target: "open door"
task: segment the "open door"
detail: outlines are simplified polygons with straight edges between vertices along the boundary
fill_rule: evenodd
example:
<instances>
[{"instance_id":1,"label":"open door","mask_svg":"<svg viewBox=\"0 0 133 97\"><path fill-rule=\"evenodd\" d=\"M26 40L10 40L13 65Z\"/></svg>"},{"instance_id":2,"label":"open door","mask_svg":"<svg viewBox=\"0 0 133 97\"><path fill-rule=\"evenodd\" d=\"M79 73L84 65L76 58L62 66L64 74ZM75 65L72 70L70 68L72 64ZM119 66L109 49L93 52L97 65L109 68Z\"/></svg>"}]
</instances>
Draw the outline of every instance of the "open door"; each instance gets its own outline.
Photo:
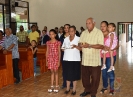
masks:
<instances>
[{"instance_id":1,"label":"open door","mask_svg":"<svg viewBox=\"0 0 133 97\"><path fill-rule=\"evenodd\" d=\"M4 28L4 6L2 5L0 5L0 31L1 29L4 33L5 26Z\"/></svg>"},{"instance_id":2,"label":"open door","mask_svg":"<svg viewBox=\"0 0 133 97\"><path fill-rule=\"evenodd\" d=\"M118 36L122 35L120 34L125 34L125 38L126 38L125 42L131 42L131 47L133 47L133 22L118 22L118 31L117 29L118 33ZM121 39L118 40L121 41Z\"/></svg>"}]
</instances>

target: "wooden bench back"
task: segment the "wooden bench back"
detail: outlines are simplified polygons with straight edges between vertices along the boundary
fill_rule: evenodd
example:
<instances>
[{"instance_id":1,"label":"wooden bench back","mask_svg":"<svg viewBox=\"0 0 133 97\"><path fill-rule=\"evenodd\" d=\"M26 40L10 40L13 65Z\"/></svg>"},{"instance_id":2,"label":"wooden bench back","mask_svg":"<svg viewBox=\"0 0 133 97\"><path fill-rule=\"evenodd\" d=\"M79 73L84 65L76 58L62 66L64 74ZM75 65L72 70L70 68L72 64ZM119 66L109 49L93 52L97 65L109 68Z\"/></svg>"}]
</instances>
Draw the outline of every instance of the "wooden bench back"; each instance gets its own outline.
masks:
<instances>
[{"instance_id":1,"label":"wooden bench back","mask_svg":"<svg viewBox=\"0 0 133 97\"><path fill-rule=\"evenodd\" d=\"M22 80L24 80L28 78L33 77L34 73L33 67L34 69L33 64L33 55L31 49L24 45L19 45L19 49L20 59L19 64L19 68L22 73Z\"/></svg>"},{"instance_id":2,"label":"wooden bench back","mask_svg":"<svg viewBox=\"0 0 133 97\"><path fill-rule=\"evenodd\" d=\"M20 60L29 60L33 59L33 55L31 49L26 46L20 45L19 48Z\"/></svg>"},{"instance_id":3,"label":"wooden bench back","mask_svg":"<svg viewBox=\"0 0 133 97\"><path fill-rule=\"evenodd\" d=\"M7 54L3 54L3 51L0 51L0 67L1 71L4 70L6 70L0 73L3 73L4 76L3 76L1 81L5 82L4 83L4 85L9 85L14 83L13 72L13 67L12 62L13 64L12 59L12 52L7 52ZM0 77L0 79L1 79L1 78Z\"/></svg>"},{"instance_id":4,"label":"wooden bench back","mask_svg":"<svg viewBox=\"0 0 133 97\"><path fill-rule=\"evenodd\" d=\"M0 51L0 66L7 66L5 65L6 63L5 54L4 56L3 51Z\"/></svg>"},{"instance_id":5,"label":"wooden bench back","mask_svg":"<svg viewBox=\"0 0 133 97\"><path fill-rule=\"evenodd\" d=\"M47 57L46 56L46 46L45 45L43 46L38 46L37 57L38 59L43 58Z\"/></svg>"}]
</instances>

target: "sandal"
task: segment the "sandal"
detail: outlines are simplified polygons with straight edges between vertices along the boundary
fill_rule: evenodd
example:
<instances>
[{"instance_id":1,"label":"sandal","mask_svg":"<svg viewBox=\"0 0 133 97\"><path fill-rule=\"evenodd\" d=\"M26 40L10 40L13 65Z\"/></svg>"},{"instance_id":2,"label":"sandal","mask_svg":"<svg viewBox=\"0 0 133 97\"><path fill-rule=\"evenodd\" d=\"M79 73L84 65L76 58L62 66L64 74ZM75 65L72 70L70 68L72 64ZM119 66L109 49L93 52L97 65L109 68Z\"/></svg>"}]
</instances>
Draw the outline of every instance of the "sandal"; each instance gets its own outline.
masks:
<instances>
[{"instance_id":1,"label":"sandal","mask_svg":"<svg viewBox=\"0 0 133 97\"><path fill-rule=\"evenodd\" d=\"M101 70L106 69L106 65L104 63L101 69Z\"/></svg>"},{"instance_id":2,"label":"sandal","mask_svg":"<svg viewBox=\"0 0 133 97\"><path fill-rule=\"evenodd\" d=\"M106 91L108 90L103 88L100 92L102 94L104 94L106 92L108 92Z\"/></svg>"},{"instance_id":3,"label":"sandal","mask_svg":"<svg viewBox=\"0 0 133 97\"><path fill-rule=\"evenodd\" d=\"M68 94L70 92L70 88L68 91L67 89L64 93L64 94Z\"/></svg>"},{"instance_id":4,"label":"sandal","mask_svg":"<svg viewBox=\"0 0 133 97\"><path fill-rule=\"evenodd\" d=\"M60 89L59 84L58 86L54 86L56 87L53 91L56 93L60 92L59 91L59 87Z\"/></svg>"},{"instance_id":5,"label":"sandal","mask_svg":"<svg viewBox=\"0 0 133 97\"><path fill-rule=\"evenodd\" d=\"M72 91L71 95L76 95L76 91L74 92Z\"/></svg>"},{"instance_id":6,"label":"sandal","mask_svg":"<svg viewBox=\"0 0 133 97\"><path fill-rule=\"evenodd\" d=\"M107 72L110 72L115 70L114 66L111 66Z\"/></svg>"},{"instance_id":7,"label":"sandal","mask_svg":"<svg viewBox=\"0 0 133 97\"><path fill-rule=\"evenodd\" d=\"M54 90L54 86L51 86L49 90L48 88L48 92L50 93Z\"/></svg>"}]
</instances>

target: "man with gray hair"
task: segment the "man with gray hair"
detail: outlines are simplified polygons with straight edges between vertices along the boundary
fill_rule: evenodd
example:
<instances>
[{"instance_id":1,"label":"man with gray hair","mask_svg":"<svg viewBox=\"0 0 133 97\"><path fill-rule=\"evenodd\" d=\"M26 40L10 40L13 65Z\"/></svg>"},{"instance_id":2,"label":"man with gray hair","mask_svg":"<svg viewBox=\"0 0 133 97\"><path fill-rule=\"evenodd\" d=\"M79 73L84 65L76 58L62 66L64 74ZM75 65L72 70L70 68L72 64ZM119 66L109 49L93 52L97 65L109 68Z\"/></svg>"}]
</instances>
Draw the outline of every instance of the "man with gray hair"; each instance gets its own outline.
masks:
<instances>
[{"instance_id":1,"label":"man with gray hair","mask_svg":"<svg viewBox=\"0 0 133 97\"><path fill-rule=\"evenodd\" d=\"M3 53L5 54L9 51L12 51L12 55L13 65L13 69L14 77L16 78L16 82L14 83L19 83L20 81L19 70L18 66L19 58L18 45L18 41L16 36L12 34L12 30L10 28L6 28L5 31L6 35L5 40L0 46L0 50L3 49Z\"/></svg>"},{"instance_id":2,"label":"man with gray hair","mask_svg":"<svg viewBox=\"0 0 133 97\"><path fill-rule=\"evenodd\" d=\"M81 97L83 97L89 94L92 96L90 97L96 97L97 90L99 85L100 80L101 68L101 62L100 53L100 49L103 49L104 39L103 34L100 30L95 27L95 22L93 18L88 18L86 21L87 30L84 31L81 35L79 43L79 46L82 47L82 79L83 87L85 88L83 93L80 94Z\"/></svg>"}]
</instances>

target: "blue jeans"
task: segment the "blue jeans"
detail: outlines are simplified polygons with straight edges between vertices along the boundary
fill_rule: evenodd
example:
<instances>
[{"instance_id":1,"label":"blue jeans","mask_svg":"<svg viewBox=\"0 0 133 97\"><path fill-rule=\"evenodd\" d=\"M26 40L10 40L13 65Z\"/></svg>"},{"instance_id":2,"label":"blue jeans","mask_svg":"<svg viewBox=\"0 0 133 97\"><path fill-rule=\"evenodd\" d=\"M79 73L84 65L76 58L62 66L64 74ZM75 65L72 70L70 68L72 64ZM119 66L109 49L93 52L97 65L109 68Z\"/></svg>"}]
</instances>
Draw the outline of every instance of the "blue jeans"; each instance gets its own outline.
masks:
<instances>
[{"instance_id":1,"label":"blue jeans","mask_svg":"<svg viewBox=\"0 0 133 97\"><path fill-rule=\"evenodd\" d=\"M34 73L38 72L37 71L37 67L36 69L37 63L37 58L33 58L34 64Z\"/></svg>"},{"instance_id":2,"label":"blue jeans","mask_svg":"<svg viewBox=\"0 0 133 97\"><path fill-rule=\"evenodd\" d=\"M103 69L102 72L102 78L103 84L103 88L107 88L108 86L108 80L109 78L110 90L114 90L114 86L115 74L113 70L111 72L107 72L111 65L111 59L112 58L108 57L106 59L106 69ZM116 56L114 56L114 63L115 65L116 57ZM103 59L102 60L103 62Z\"/></svg>"}]
</instances>

